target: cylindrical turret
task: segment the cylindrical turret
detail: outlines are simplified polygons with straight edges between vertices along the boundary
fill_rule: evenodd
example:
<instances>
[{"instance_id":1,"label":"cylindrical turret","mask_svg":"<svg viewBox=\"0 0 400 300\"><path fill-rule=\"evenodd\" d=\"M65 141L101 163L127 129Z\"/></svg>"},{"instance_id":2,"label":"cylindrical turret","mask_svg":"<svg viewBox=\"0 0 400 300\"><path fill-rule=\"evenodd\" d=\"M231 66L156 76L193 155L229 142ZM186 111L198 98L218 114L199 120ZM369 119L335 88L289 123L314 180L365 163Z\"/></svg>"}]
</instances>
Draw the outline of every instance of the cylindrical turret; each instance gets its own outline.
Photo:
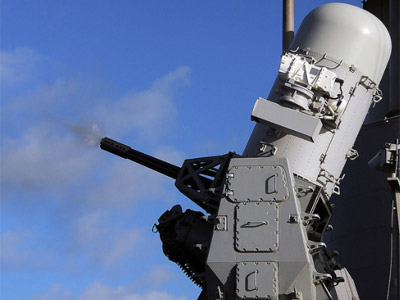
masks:
<instances>
[{"instance_id":1,"label":"cylindrical turret","mask_svg":"<svg viewBox=\"0 0 400 300\"><path fill-rule=\"evenodd\" d=\"M310 12L303 21L288 51L283 54L278 76L267 100L260 98L253 109L252 118L258 122L244 152L244 156L275 156L288 158L293 173L299 177L323 187L328 198L332 193L340 193L339 184L342 178L341 173L347 158L353 159L358 153L352 148L371 104L382 99L378 86L390 56L391 48L390 37L384 25L373 15L357 7L345 4L331 3L319 7Z\"/></svg>"}]
</instances>

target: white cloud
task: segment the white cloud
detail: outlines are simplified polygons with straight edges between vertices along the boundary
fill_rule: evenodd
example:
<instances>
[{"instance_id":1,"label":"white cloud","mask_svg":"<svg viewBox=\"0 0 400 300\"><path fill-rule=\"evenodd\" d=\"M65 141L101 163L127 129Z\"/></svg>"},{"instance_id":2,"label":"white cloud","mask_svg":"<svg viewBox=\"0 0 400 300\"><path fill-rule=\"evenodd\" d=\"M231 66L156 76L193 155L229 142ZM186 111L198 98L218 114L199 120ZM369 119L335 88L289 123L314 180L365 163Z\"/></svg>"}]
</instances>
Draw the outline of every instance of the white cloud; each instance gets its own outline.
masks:
<instances>
[{"instance_id":1,"label":"white cloud","mask_svg":"<svg viewBox=\"0 0 400 300\"><path fill-rule=\"evenodd\" d=\"M176 279L177 275L177 274L172 271L169 265L156 265L151 271L147 279L146 279L148 282L151 281L153 285L158 286L164 283L164 282Z\"/></svg>"},{"instance_id":2,"label":"white cloud","mask_svg":"<svg viewBox=\"0 0 400 300\"><path fill-rule=\"evenodd\" d=\"M185 297L181 296L176 296L170 293L163 291L150 291L146 293L139 293L125 286L114 286L106 285L98 281L96 281L85 288L79 296L72 296L72 293L66 290L62 290L59 284L52 284L47 291L42 294L33 295L29 300L100 300L189 300Z\"/></svg>"},{"instance_id":3,"label":"white cloud","mask_svg":"<svg viewBox=\"0 0 400 300\"><path fill-rule=\"evenodd\" d=\"M36 54L32 49L26 48L17 48L13 51L7 52L4 51L0 53L0 82L3 87L5 86L7 87L15 85L17 83L22 82L33 76L33 69L36 64L45 58Z\"/></svg>"},{"instance_id":4,"label":"white cloud","mask_svg":"<svg viewBox=\"0 0 400 300\"><path fill-rule=\"evenodd\" d=\"M119 227L118 224L113 225L102 212L94 212L80 217L74 224L74 232L76 236L73 237L74 242L78 245L79 251L83 251L89 258L107 267L116 263L122 258L133 255L135 247L140 244L142 238L139 230L130 228L126 229Z\"/></svg>"},{"instance_id":5,"label":"white cloud","mask_svg":"<svg viewBox=\"0 0 400 300\"><path fill-rule=\"evenodd\" d=\"M150 170L144 167L118 157L113 157L109 160L109 165L102 165L103 178L98 178L98 181L92 185L90 189L86 191L85 200L93 207L113 209L120 209L129 210L137 204L141 200L149 201L155 198L166 198L165 194L168 186L173 186L173 181L168 179L152 170Z\"/></svg>"},{"instance_id":6,"label":"white cloud","mask_svg":"<svg viewBox=\"0 0 400 300\"><path fill-rule=\"evenodd\" d=\"M168 145L164 145L157 147L154 152L154 156L155 156L160 159L164 160L170 163L180 167L183 163L186 158L186 154L182 151L177 150L173 147Z\"/></svg>"},{"instance_id":7,"label":"white cloud","mask_svg":"<svg viewBox=\"0 0 400 300\"><path fill-rule=\"evenodd\" d=\"M64 261L60 262L56 262L57 255L60 255L60 249L55 243L54 237L44 236L44 235L34 231L30 228L26 229L22 228L18 229L5 231L0 234L0 260L1 270L6 274L7 271L18 271L22 270L26 272L42 270L53 268L61 268L65 267Z\"/></svg>"},{"instance_id":8,"label":"white cloud","mask_svg":"<svg viewBox=\"0 0 400 300\"><path fill-rule=\"evenodd\" d=\"M147 90L135 93L130 93L116 101L105 103L95 109L95 116L105 125L106 131L119 136L132 132L139 134L140 138L146 140L153 140L159 137L163 134L171 134L178 112L176 104L173 97L176 91L176 86L182 83L187 84L189 80L190 67L180 67L155 81L151 88Z\"/></svg>"},{"instance_id":9,"label":"white cloud","mask_svg":"<svg viewBox=\"0 0 400 300\"><path fill-rule=\"evenodd\" d=\"M106 213L99 211L76 217L70 216L69 234L62 232L53 233L51 237L49 233L37 232L27 229L21 229L5 231L0 234L0 263L2 271L15 271L20 270L29 271L58 270L68 274L87 272L88 267L96 272L125 269L123 264L129 260L133 261L138 253L144 250L143 233L138 229L120 224Z\"/></svg>"},{"instance_id":10,"label":"white cloud","mask_svg":"<svg viewBox=\"0 0 400 300\"><path fill-rule=\"evenodd\" d=\"M177 297L169 293L162 291L152 291L144 294L140 294L121 286L115 287L108 286L103 284L99 282L95 282L87 287L80 297L78 297L78 300L90 300L94 299L99 300L188 300L184 297Z\"/></svg>"},{"instance_id":11,"label":"white cloud","mask_svg":"<svg viewBox=\"0 0 400 300\"><path fill-rule=\"evenodd\" d=\"M126 226L126 222L118 223L113 220L114 212L132 212L140 199L150 199L159 198L164 201L171 197L166 191L169 187L173 187L173 181L149 169L103 152L97 147L87 147L88 142L93 145L93 134L98 135L99 129L75 125L57 118L55 123L48 119L32 119L23 126L23 132L9 133L2 137L0 182L2 189L2 202L13 202L13 207L18 209L18 205L24 205L27 198L15 197L15 193L30 192L29 198L40 199L41 213L47 211L50 220L40 220L53 229L54 213L59 214L68 223L65 228L69 233L59 231L59 241L64 246L63 253L47 252L42 262L51 261L61 267L66 264L56 262L59 257L63 255L78 269L77 262L81 257L88 258L99 269L113 267L125 259L131 258L142 237L138 229ZM182 67L155 81L150 89L131 96L127 96L93 113L98 119L112 121L119 127L118 119L126 121L126 127L122 127L121 134L127 134L131 129L145 132L149 129L154 138L160 134L153 126L158 122L168 120L177 113L174 97L175 86L179 81L186 82L190 68ZM82 85L73 80L56 80L53 85L42 88L30 95L13 102L13 110L18 111L22 122L35 110L44 106L51 110L55 108L68 111L70 104L68 95L76 95L80 97ZM7 239L7 246L3 250L9 262L4 262L12 268L20 269L26 266L37 268L29 259L43 256L42 247L25 248L40 237L36 235L25 236L20 231L6 234L2 239ZM179 165L184 155L170 146L161 145L156 151L161 157ZM144 102L149 102L150 106L155 105L158 109L150 109ZM43 239L43 248L50 242ZM115 118L108 119L108 113ZM144 110L135 110L140 106ZM160 132L167 126L161 126ZM159 103L161 108L153 103ZM130 118L132 112L134 120Z\"/></svg>"},{"instance_id":12,"label":"white cloud","mask_svg":"<svg viewBox=\"0 0 400 300\"><path fill-rule=\"evenodd\" d=\"M97 148L84 147L85 143L97 146L98 139L102 134L98 124L85 122L88 126L82 126L50 116L44 120L32 119L32 113L43 114L42 108L56 115L60 112L69 112L75 114L74 119L95 119L104 124L106 128L111 129L111 136L125 136L131 133L141 141L170 135L177 112L174 96L177 84L188 82L189 67L180 67L155 81L150 89L125 96L115 101L91 99L84 100L84 85L75 80L57 80L51 85L42 88L30 95L12 101L7 109L20 119L11 119L19 124L26 122L26 127L22 127L23 132L13 132L15 124L2 124L6 134L2 136L1 157L1 174L0 183L7 190L13 189L42 190L56 190L60 192L67 187L74 188L77 183L88 181L87 199L95 201L101 205L111 200L116 204L130 201L144 195L159 195L164 191L162 185L163 179L158 175L115 157L115 163L104 165L103 176L100 187L89 187L90 177L98 163L104 161L104 154ZM160 145L158 153L180 165L183 155L172 147ZM78 138L68 133L67 129L79 134ZM88 112L86 102L94 102Z\"/></svg>"},{"instance_id":13,"label":"white cloud","mask_svg":"<svg viewBox=\"0 0 400 300\"><path fill-rule=\"evenodd\" d=\"M7 140L4 142L1 151L1 185L7 189L49 190L56 190L60 191L68 186L79 181L89 173L99 155L92 149L80 144L79 141L70 136L59 136L47 126L41 124L27 130L21 137Z\"/></svg>"},{"instance_id":14,"label":"white cloud","mask_svg":"<svg viewBox=\"0 0 400 300\"><path fill-rule=\"evenodd\" d=\"M31 248L27 247L27 240L32 239L32 232L27 231L9 231L1 233L0 240L1 241L0 245L0 257L1 267L3 270L14 269L18 267L27 263L30 259L34 258L33 251Z\"/></svg>"},{"instance_id":15,"label":"white cloud","mask_svg":"<svg viewBox=\"0 0 400 300\"><path fill-rule=\"evenodd\" d=\"M34 300L72 300L76 299L72 294L70 291L64 290L61 289L61 285L59 283L55 283L49 287L47 291L42 294L34 295L29 299Z\"/></svg>"},{"instance_id":16,"label":"white cloud","mask_svg":"<svg viewBox=\"0 0 400 300\"><path fill-rule=\"evenodd\" d=\"M137 204L139 199L158 198L164 199L169 197L166 186L173 186L173 181L140 166L102 152L98 147L88 147L88 133L99 128L91 128L91 119L104 124L111 137L129 136L142 144L164 137L164 142L173 131L178 111L175 94L181 84L187 84L190 71L189 67L180 67L157 80L150 88L141 92L129 93L117 99L96 98L85 90L85 83L74 79L56 79L51 85L43 86L30 93L15 99L8 99L2 108L2 125L0 173L0 183L2 190L2 201L13 204L7 206L7 213L2 215L6 221L16 217L17 226L24 227L33 224L32 231L10 231L2 234L1 264L9 270L40 270L71 272L115 271L120 263L135 263L135 251L143 251L143 233L124 219L120 222L116 221L115 212L129 213ZM87 287L80 296L75 296L69 291L63 290L59 284L54 284L45 293L33 296L33 300L84 300L89 299L154 300L185 300L165 292L138 293L124 287L113 287L96 282ZM1 58L6 72L2 74L2 83L10 86L28 79L23 64L31 64L32 68L39 58L32 52L26 50ZM14 195L29 193L29 199L41 199L36 212L32 212L32 219L24 220L15 212L29 200ZM183 161L184 154L167 145L162 144L154 151L160 157L178 165ZM67 126L61 127L47 119L38 117L44 112L64 116L64 120L55 120ZM171 274L161 268L154 269L154 277L161 283ZM75 120L82 120L90 126L73 125L68 116ZM41 219L35 224L39 207Z\"/></svg>"}]
</instances>

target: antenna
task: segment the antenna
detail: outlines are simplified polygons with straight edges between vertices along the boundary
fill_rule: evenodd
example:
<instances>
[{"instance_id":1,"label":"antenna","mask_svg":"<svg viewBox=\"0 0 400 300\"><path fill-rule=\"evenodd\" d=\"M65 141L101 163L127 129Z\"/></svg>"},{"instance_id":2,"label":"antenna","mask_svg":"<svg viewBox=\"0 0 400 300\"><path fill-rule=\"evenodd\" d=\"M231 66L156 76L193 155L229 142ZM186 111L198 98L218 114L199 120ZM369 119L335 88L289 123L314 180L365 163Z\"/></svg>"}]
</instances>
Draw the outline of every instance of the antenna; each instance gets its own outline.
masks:
<instances>
[{"instance_id":1,"label":"antenna","mask_svg":"<svg viewBox=\"0 0 400 300\"><path fill-rule=\"evenodd\" d=\"M282 51L284 51L288 49L294 37L294 0L283 0L283 9L282 38Z\"/></svg>"}]
</instances>

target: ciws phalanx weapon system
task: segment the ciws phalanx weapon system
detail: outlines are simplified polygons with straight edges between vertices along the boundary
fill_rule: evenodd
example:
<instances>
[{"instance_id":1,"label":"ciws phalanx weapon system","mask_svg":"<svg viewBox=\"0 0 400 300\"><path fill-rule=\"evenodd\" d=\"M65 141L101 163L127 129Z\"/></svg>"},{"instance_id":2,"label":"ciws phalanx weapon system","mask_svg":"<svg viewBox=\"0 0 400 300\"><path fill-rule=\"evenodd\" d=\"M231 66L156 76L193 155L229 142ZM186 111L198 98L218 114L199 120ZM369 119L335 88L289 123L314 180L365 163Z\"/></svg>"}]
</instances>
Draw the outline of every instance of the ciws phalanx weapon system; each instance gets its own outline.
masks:
<instances>
[{"instance_id":1,"label":"ciws phalanx weapon system","mask_svg":"<svg viewBox=\"0 0 400 300\"><path fill-rule=\"evenodd\" d=\"M344 177L341 173L346 161L357 158L357 151L352 148L370 106L383 98L378 87L390 55L391 43L387 30L375 16L357 7L345 4L333 3L318 7L308 14L302 23L289 49L283 52L278 74L267 100L259 97L250 116L257 123L243 154L229 153L219 156L188 159L179 167L149 156L108 138L101 140L101 148L117 155L134 161L175 179L176 187L204 210L206 214L190 210L183 211L178 204L161 216L156 227L162 241L165 255L180 266L190 279L202 288L199 300L268 299L290 300L358 299L357 291L349 273L333 259L338 253L328 249L323 240L324 234L333 228L329 225L333 210L329 200L332 193L340 194L340 182Z\"/></svg>"}]
</instances>

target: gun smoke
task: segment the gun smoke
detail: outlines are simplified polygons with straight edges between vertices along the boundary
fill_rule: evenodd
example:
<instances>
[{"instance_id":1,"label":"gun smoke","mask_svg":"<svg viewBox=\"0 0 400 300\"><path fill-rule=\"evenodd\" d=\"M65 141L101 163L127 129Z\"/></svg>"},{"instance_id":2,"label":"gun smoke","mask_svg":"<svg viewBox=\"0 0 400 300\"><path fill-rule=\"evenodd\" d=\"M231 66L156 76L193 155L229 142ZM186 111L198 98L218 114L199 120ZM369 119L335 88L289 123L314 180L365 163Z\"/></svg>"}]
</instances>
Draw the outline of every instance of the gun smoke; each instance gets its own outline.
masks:
<instances>
[{"instance_id":1,"label":"gun smoke","mask_svg":"<svg viewBox=\"0 0 400 300\"><path fill-rule=\"evenodd\" d=\"M104 135L98 124L96 123L91 124L89 127L81 125L79 125L56 118L53 116L47 115L48 118L60 124L61 124L69 130L75 133L83 140L84 144L88 145L89 146L97 146L99 145L101 140Z\"/></svg>"}]
</instances>

